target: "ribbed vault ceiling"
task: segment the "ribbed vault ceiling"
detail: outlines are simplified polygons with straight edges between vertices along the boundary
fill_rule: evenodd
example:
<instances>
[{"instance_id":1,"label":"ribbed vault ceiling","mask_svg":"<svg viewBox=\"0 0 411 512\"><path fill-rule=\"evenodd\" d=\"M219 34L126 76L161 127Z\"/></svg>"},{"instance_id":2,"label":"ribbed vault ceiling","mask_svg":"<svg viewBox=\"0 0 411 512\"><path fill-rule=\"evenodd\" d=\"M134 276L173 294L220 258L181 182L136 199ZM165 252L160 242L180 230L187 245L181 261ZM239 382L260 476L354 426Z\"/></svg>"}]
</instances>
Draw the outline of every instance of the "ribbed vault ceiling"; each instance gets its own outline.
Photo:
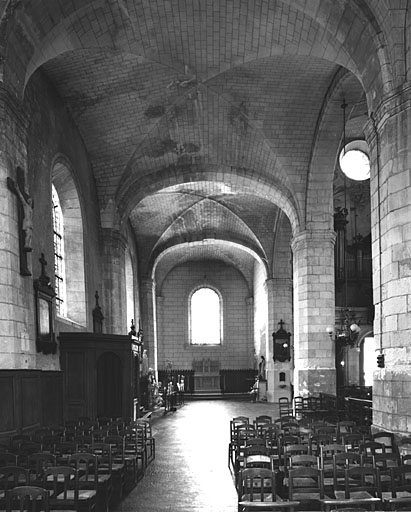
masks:
<instances>
[{"instance_id":1,"label":"ribbed vault ceiling","mask_svg":"<svg viewBox=\"0 0 411 512\"><path fill-rule=\"evenodd\" d=\"M351 2L279 0L247 1L216 0L212 2L176 0L113 0L57 2L53 0L27 0L17 14L19 22L32 39L33 51L26 64L26 81L38 70L46 74L72 114L87 148L96 182L101 212L112 202L121 214L127 213L135 232L142 272L148 275L156 259L166 251L157 270L162 275L176 263L196 259L220 259L239 268L248 280L257 256L267 263L268 273L272 268L274 231L281 205L276 194L295 209L295 218L304 221L310 169L321 119L326 109L325 99L335 85L333 81L341 65L355 73L364 64L353 49L361 37L364 44L372 45L370 35ZM317 181L331 191L335 152L329 158L329 177ZM356 110L352 131L362 135L363 120ZM351 112L363 96L358 82L352 97ZM272 200L259 194L262 181L273 190ZM337 121L332 136L338 142L341 137L341 124ZM242 185L245 174L255 183L253 190ZM159 190L153 186L160 174L165 184ZM176 179L183 169L188 179ZM233 175L237 181L236 188L231 186ZM352 25L340 23L342 18Z\"/></svg>"}]
</instances>

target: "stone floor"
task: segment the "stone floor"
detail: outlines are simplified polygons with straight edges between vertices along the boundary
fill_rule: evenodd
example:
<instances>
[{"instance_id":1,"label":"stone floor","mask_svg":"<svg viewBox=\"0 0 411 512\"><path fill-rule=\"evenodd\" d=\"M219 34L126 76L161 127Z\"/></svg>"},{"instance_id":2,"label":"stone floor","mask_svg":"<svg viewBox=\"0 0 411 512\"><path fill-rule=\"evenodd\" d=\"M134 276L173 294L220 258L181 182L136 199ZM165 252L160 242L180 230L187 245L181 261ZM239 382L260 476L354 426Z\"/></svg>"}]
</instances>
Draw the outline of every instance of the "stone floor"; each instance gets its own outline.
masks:
<instances>
[{"instance_id":1,"label":"stone floor","mask_svg":"<svg viewBox=\"0 0 411 512\"><path fill-rule=\"evenodd\" d=\"M264 402L249 402L234 400L190 401L175 412L157 414L153 422L153 429L156 440L156 458L148 467L144 477L116 508L117 512L237 512L237 499L231 472L227 463L229 435L229 422L234 416L245 415L252 419L259 415L270 414L275 418L279 417L277 405Z\"/></svg>"}]
</instances>

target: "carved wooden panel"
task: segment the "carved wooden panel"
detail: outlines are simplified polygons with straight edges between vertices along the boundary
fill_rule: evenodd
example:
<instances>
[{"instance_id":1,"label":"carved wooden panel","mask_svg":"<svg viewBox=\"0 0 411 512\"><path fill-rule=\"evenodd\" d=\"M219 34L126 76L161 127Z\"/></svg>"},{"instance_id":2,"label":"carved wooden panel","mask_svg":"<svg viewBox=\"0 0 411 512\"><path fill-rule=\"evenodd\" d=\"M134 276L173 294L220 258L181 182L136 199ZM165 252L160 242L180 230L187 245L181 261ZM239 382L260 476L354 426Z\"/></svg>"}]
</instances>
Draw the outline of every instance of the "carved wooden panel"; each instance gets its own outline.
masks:
<instances>
[{"instance_id":1,"label":"carved wooden panel","mask_svg":"<svg viewBox=\"0 0 411 512\"><path fill-rule=\"evenodd\" d=\"M33 376L22 377L21 382L21 391L22 397L21 401L22 405L22 428L27 429L34 428L42 424L42 410L41 403L39 400L41 396L40 391L40 381L39 376L34 374Z\"/></svg>"},{"instance_id":2,"label":"carved wooden panel","mask_svg":"<svg viewBox=\"0 0 411 512\"><path fill-rule=\"evenodd\" d=\"M0 377L0 392L1 402L0 427L0 432L6 432L13 431L14 427L15 407L14 398L14 394L13 381L8 377Z\"/></svg>"}]
</instances>

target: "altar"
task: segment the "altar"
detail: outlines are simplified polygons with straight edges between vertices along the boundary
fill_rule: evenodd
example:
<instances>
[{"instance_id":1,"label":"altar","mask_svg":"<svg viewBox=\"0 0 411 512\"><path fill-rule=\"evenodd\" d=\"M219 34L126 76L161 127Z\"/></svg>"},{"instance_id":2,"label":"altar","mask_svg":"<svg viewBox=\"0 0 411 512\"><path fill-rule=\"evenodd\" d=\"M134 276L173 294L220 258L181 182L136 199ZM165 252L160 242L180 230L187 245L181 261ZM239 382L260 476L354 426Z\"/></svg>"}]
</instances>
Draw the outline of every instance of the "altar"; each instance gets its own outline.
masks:
<instances>
[{"instance_id":1,"label":"altar","mask_svg":"<svg viewBox=\"0 0 411 512\"><path fill-rule=\"evenodd\" d=\"M194 388L195 392L221 392L220 379L220 365L219 361L209 359L208 357L201 360L193 360L194 380Z\"/></svg>"}]
</instances>

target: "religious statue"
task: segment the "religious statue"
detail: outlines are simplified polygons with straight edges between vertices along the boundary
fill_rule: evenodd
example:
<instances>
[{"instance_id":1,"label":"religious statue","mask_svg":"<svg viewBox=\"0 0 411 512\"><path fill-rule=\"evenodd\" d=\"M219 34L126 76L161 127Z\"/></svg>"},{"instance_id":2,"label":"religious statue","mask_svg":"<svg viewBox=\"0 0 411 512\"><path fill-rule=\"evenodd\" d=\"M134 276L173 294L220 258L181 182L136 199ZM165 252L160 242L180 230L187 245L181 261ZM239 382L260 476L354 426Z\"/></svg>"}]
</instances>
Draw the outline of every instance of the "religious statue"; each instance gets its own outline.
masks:
<instances>
[{"instance_id":1,"label":"religious statue","mask_svg":"<svg viewBox=\"0 0 411 512\"><path fill-rule=\"evenodd\" d=\"M9 177L7 179L7 185L10 191L15 194L18 200L19 249L20 259L20 273L25 276L30 276L31 272L29 268L28 255L32 250L33 234L33 199L26 190L24 170L17 166L16 175L16 181Z\"/></svg>"},{"instance_id":2,"label":"religious statue","mask_svg":"<svg viewBox=\"0 0 411 512\"><path fill-rule=\"evenodd\" d=\"M22 225L21 227L24 233L24 244L23 248L26 253L32 251L32 244L33 222L33 201L31 197L25 190L21 190L18 182L14 182L13 180L9 179L9 183L12 183L12 191L16 194L20 201L22 207L23 213Z\"/></svg>"},{"instance_id":3,"label":"religious statue","mask_svg":"<svg viewBox=\"0 0 411 512\"><path fill-rule=\"evenodd\" d=\"M142 359L142 376L148 376L149 371L148 358L147 350L145 349L143 350Z\"/></svg>"},{"instance_id":4,"label":"religious statue","mask_svg":"<svg viewBox=\"0 0 411 512\"><path fill-rule=\"evenodd\" d=\"M261 356L261 360L259 364L259 368L258 377L260 380L266 380L266 361L264 356Z\"/></svg>"}]
</instances>

